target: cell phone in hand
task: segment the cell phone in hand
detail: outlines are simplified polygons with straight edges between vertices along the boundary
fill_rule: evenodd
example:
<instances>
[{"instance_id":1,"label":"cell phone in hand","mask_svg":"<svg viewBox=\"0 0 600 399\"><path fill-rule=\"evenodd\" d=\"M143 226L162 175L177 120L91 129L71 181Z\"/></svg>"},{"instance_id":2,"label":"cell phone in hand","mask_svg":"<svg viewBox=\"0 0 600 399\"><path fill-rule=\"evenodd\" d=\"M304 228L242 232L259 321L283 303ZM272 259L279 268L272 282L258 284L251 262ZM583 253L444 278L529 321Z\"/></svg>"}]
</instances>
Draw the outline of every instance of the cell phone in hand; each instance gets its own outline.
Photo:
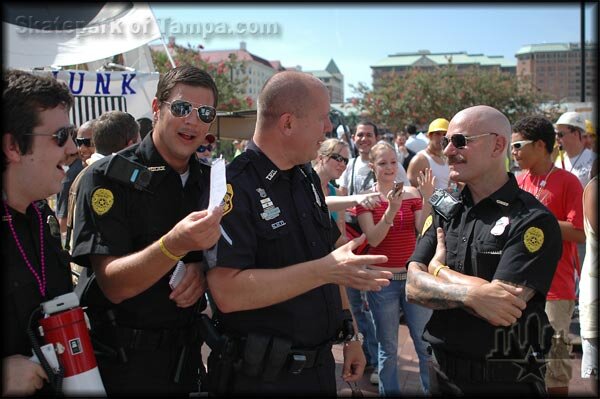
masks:
<instances>
[{"instance_id":1,"label":"cell phone in hand","mask_svg":"<svg viewBox=\"0 0 600 399\"><path fill-rule=\"evenodd\" d=\"M393 194L396 195L402 192L403 188L403 182L397 182L396 184L395 182L394 190Z\"/></svg>"}]
</instances>

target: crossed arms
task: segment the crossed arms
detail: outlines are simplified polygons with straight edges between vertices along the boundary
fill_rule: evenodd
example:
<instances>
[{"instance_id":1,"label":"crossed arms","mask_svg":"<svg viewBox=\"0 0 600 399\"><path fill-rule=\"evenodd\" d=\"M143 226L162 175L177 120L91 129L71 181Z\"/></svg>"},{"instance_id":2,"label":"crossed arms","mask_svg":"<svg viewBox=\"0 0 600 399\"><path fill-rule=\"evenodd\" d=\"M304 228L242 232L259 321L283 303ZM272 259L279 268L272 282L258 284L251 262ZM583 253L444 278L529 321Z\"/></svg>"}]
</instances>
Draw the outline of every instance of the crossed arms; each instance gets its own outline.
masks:
<instances>
[{"instance_id":1,"label":"crossed arms","mask_svg":"<svg viewBox=\"0 0 600 399\"><path fill-rule=\"evenodd\" d=\"M520 318L527 302L535 295L535 289L501 280L495 279L490 282L478 277L465 275L447 268L436 269L442 266L446 256L445 239L442 228L437 228L437 246L434 256L428 265L417 262L410 262L408 267L407 284L407 301L433 309L441 309L462 308L496 326L510 326ZM437 278L432 274L437 270Z\"/></svg>"}]
</instances>

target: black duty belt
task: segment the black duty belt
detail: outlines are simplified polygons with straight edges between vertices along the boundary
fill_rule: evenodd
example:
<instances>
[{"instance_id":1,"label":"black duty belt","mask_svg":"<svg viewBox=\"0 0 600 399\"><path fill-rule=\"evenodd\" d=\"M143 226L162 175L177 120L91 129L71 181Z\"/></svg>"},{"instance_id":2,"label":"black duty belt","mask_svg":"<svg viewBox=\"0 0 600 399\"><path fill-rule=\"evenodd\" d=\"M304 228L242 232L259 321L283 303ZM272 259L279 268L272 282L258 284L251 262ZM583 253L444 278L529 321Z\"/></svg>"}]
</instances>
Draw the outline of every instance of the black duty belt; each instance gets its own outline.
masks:
<instances>
[{"instance_id":1,"label":"black duty belt","mask_svg":"<svg viewBox=\"0 0 600 399\"><path fill-rule=\"evenodd\" d=\"M168 348L174 348L189 343L194 336L195 329L191 327L184 329L137 329L118 326L117 328L119 340L125 349L136 350L158 350Z\"/></svg>"},{"instance_id":2,"label":"black duty belt","mask_svg":"<svg viewBox=\"0 0 600 399\"><path fill-rule=\"evenodd\" d=\"M251 377L256 377L260 376L265 381L274 381L280 372L285 371L294 374L299 374L305 369L309 369L321 366L325 359L326 354L331 352L331 344L326 344L312 348L301 348L293 347L291 340L279 337L266 335L257 333L250 333L246 337L238 338L239 352L242 362L241 371Z\"/></svg>"}]
</instances>

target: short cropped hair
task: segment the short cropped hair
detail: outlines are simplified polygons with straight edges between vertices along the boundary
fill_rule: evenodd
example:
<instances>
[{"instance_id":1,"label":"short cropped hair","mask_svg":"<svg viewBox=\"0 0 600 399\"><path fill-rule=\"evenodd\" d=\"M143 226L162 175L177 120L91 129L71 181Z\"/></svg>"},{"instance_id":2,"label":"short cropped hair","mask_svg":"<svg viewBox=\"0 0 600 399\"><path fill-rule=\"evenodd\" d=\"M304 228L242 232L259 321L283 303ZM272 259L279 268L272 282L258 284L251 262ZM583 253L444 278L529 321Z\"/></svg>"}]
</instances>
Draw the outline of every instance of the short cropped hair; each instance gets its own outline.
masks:
<instances>
[{"instance_id":1,"label":"short cropped hair","mask_svg":"<svg viewBox=\"0 0 600 399\"><path fill-rule=\"evenodd\" d=\"M41 124L39 113L45 110L54 108L60 105L66 106L67 110L73 106L73 98L66 84L50 76L41 76L18 70L7 70L3 75L3 134L11 134L14 138L19 147L21 154L26 154L31 150L32 136L26 135L32 132L35 127Z\"/></svg>"},{"instance_id":2,"label":"short cropped hair","mask_svg":"<svg viewBox=\"0 0 600 399\"><path fill-rule=\"evenodd\" d=\"M365 119L361 119L357 122L356 127L357 127L361 125L366 126L372 126L374 130L374 132L376 136L379 136L379 131L375 123L369 120Z\"/></svg>"},{"instance_id":3,"label":"short cropped hair","mask_svg":"<svg viewBox=\"0 0 600 399\"><path fill-rule=\"evenodd\" d=\"M108 155L114 152L117 152L126 147L128 141L137 139L139 132L139 126L134 117L126 112L118 111L109 111L104 113L95 120L93 127L93 135L92 140L94 143L97 152L103 155Z\"/></svg>"},{"instance_id":4,"label":"short cropped hair","mask_svg":"<svg viewBox=\"0 0 600 399\"><path fill-rule=\"evenodd\" d=\"M283 113L290 113L298 117L304 117L308 103L312 100L311 95L311 88L321 81L310 75L302 72L294 71L286 71L277 73L267 80L260 93L257 102L257 109L260 120L271 123L279 118Z\"/></svg>"},{"instance_id":5,"label":"short cropped hair","mask_svg":"<svg viewBox=\"0 0 600 399\"><path fill-rule=\"evenodd\" d=\"M179 83L190 86L207 88L212 91L214 98L214 102L213 106L216 108L218 104L218 89L211 75L195 66L185 65L174 68L170 70L160 77L157 87L156 97L161 103L168 100L172 89Z\"/></svg>"},{"instance_id":6,"label":"short cropped hair","mask_svg":"<svg viewBox=\"0 0 600 399\"><path fill-rule=\"evenodd\" d=\"M555 143L555 133L553 125L548 119L542 116L528 116L517 121L513 127L513 132L521 134L525 139L535 141L540 140L544 142L548 153L552 153Z\"/></svg>"}]
</instances>

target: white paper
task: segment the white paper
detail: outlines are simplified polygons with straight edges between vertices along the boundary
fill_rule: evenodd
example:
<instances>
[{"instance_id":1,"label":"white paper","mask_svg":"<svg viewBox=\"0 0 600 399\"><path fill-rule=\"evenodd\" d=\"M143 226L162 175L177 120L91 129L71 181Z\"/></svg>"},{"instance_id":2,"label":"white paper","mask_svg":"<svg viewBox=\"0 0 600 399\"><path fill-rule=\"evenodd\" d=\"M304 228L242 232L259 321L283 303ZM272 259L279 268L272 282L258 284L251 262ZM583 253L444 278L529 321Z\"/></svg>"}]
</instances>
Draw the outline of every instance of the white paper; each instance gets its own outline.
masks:
<instances>
[{"instance_id":1,"label":"white paper","mask_svg":"<svg viewBox=\"0 0 600 399\"><path fill-rule=\"evenodd\" d=\"M170 279L169 284L171 288L171 289L175 289L179 284L183 278L183 277L185 273L185 265L182 261L178 261L177 265Z\"/></svg>"},{"instance_id":2,"label":"white paper","mask_svg":"<svg viewBox=\"0 0 600 399\"><path fill-rule=\"evenodd\" d=\"M225 163L223 159L219 158L214 161L211 168L210 185L210 193L208 209L210 211L219 206L222 202L226 193L226 182Z\"/></svg>"}]
</instances>

